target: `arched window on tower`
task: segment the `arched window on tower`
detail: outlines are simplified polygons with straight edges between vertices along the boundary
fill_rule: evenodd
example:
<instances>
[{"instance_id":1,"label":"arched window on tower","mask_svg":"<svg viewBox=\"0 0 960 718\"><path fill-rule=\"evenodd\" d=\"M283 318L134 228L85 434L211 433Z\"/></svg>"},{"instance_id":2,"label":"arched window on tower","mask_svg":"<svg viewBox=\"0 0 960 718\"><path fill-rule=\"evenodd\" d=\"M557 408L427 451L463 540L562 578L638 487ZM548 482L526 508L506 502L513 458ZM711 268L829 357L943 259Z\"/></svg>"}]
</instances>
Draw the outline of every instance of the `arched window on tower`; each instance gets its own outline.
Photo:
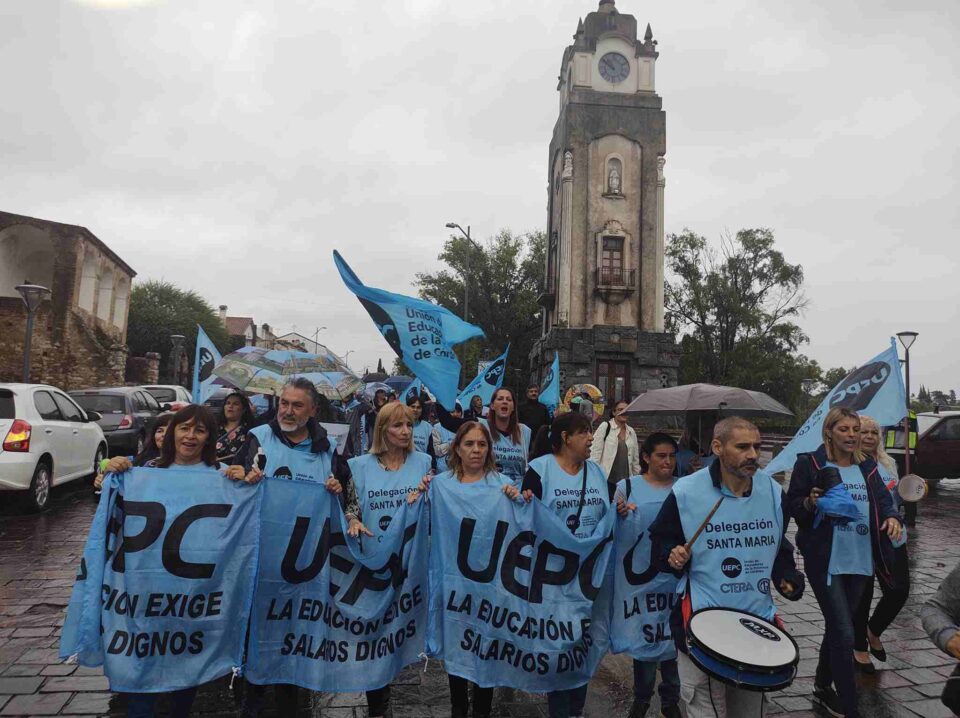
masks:
<instances>
[{"instance_id":1,"label":"arched window on tower","mask_svg":"<svg viewBox=\"0 0 960 718\"><path fill-rule=\"evenodd\" d=\"M97 264L96 257L89 251L85 253L81 271L80 283L78 297L78 306L82 309L86 310L92 313L94 309L97 280Z\"/></svg>"},{"instance_id":2,"label":"arched window on tower","mask_svg":"<svg viewBox=\"0 0 960 718\"><path fill-rule=\"evenodd\" d=\"M109 321L111 314L114 289L114 273L112 268L105 268L100 278L96 314L97 317L105 321Z\"/></svg>"}]
</instances>

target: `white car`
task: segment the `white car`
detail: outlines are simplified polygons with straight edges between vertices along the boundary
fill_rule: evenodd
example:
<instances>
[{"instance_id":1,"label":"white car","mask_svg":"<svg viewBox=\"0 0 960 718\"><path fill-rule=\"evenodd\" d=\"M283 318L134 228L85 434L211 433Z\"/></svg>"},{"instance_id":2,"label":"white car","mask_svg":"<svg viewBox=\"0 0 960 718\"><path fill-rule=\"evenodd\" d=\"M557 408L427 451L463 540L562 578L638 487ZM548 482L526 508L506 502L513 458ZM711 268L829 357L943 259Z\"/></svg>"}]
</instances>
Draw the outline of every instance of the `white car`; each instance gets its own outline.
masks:
<instances>
[{"instance_id":1,"label":"white car","mask_svg":"<svg viewBox=\"0 0 960 718\"><path fill-rule=\"evenodd\" d=\"M95 421L101 417L95 412L86 413L64 392L50 385L5 383L0 385L0 491L28 491L28 500L32 509L40 511L46 506L53 486L90 475L107 455L107 443L100 427Z\"/></svg>"}]
</instances>

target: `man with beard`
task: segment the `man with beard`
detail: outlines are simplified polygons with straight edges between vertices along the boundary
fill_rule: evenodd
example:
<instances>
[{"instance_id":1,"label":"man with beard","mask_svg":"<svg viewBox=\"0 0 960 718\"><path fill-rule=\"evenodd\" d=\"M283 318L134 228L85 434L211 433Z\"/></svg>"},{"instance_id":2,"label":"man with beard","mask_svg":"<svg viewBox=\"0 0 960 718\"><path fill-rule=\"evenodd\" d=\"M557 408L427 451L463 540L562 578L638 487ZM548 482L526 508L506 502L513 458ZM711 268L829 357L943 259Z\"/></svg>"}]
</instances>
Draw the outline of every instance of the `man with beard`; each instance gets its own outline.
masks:
<instances>
[{"instance_id":1,"label":"man with beard","mask_svg":"<svg viewBox=\"0 0 960 718\"><path fill-rule=\"evenodd\" d=\"M687 571L689 586L671 616L671 630L677 646L681 691L688 718L717 718L761 715L765 694L729 686L701 671L687 655L685 622L693 612L707 608L724 608L743 611L775 623L776 611L769 587L773 586L788 600L799 600L804 588L804 576L795 568L793 547L785 537L789 517L784 491L772 477L759 469L760 433L754 424L740 417L728 417L715 424L711 447L716 459L712 464L677 481L651 526L652 560L659 569L680 576ZM686 545L716 505L717 509L693 545Z\"/></svg>"},{"instance_id":2,"label":"man with beard","mask_svg":"<svg viewBox=\"0 0 960 718\"><path fill-rule=\"evenodd\" d=\"M319 396L314 384L305 378L294 378L282 387L275 418L267 424L252 429L236 457L236 464L224 471L229 479L254 483L266 476L302 481L324 483L330 493L341 494L341 482L333 478L333 472L340 476L345 470L326 431L315 419ZM241 703L240 715L246 718L260 715L264 705L266 686L247 683ZM297 715L299 698L297 685L276 684L274 688L279 715Z\"/></svg>"}]
</instances>

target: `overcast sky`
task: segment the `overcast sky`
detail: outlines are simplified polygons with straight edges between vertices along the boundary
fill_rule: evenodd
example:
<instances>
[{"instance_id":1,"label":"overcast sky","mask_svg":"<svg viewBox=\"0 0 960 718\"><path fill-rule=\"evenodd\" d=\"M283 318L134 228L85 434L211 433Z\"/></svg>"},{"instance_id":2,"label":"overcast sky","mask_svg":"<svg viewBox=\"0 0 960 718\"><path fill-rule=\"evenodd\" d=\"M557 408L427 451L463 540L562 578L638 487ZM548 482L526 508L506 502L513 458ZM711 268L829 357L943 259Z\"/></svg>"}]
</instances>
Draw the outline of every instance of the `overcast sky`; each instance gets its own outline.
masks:
<instances>
[{"instance_id":1,"label":"overcast sky","mask_svg":"<svg viewBox=\"0 0 960 718\"><path fill-rule=\"evenodd\" d=\"M136 269L139 280L165 278L262 323L319 337L358 369L392 361L391 351L335 273L330 250L339 249L365 283L407 293L416 271L436 269L447 220L471 225L475 237L546 227L547 145L557 116L559 62L580 17L597 8L592 0L427 0L283 2L106 0L0 0L0 210L86 226ZM787 260L803 264L810 307L801 323L812 339L805 352L826 366L859 364L884 349L890 335L905 328L921 332L911 356L914 387L960 388L960 274L958 167L960 156L960 4L953 0L844 0L692 2L618 0L618 9L651 24L660 49L656 79L667 115L666 232L690 228L711 238L742 227L771 227Z\"/></svg>"}]
</instances>

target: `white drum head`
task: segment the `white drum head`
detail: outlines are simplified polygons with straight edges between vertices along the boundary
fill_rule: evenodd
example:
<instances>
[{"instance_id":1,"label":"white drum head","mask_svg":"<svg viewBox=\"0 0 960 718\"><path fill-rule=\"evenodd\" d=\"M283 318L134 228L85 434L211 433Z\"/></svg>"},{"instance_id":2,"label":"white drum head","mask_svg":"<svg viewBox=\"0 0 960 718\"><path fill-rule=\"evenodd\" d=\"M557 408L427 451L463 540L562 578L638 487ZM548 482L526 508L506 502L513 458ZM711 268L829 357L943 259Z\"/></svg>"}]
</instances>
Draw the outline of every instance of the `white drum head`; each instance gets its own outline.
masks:
<instances>
[{"instance_id":1,"label":"white drum head","mask_svg":"<svg viewBox=\"0 0 960 718\"><path fill-rule=\"evenodd\" d=\"M715 654L725 657L734 663L774 669L792 664L798 657L797 648L791 637L772 623L743 612L717 608L702 610L692 617L689 624L689 630L696 641Z\"/></svg>"},{"instance_id":2,"label":"white drum head","mask_svg":"<svg viewBox=\"0 0 960 718\"><path fill-rule=\"evenodd\" d=\"M909 474L900 479L897 489L898 493L903 500L911 503L919 501L927 495L928 487L926 481L921 477L915 474Z\"/></svg>"}]
</instances>

